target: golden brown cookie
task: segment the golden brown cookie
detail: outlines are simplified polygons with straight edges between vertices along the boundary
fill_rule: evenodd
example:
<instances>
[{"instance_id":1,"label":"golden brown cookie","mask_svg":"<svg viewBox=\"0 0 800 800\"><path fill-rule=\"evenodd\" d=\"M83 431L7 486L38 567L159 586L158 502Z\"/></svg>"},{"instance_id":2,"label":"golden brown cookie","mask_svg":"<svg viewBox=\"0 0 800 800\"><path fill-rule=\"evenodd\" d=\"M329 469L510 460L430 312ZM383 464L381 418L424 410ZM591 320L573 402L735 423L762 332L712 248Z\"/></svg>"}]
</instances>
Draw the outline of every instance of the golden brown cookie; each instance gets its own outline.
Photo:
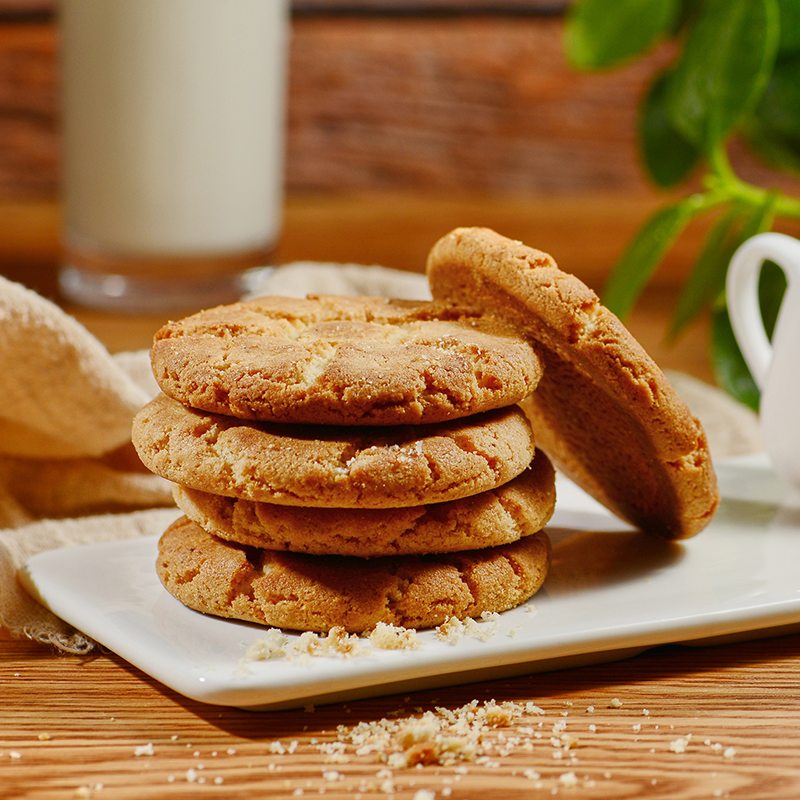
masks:
<instances>
[{"instance_id":1,"label":"golden brown cookie","mask_svg":"<svg viewBox=\"0 0 800 800\"><path fill-rule=\"evenodd\" d=\"M475 311L430 302L361 297L316 296L305 299L268 297L206 310L180 321L167 323L156 335L151 354L154 376L166 394L194 408L249 419L274 422L349 425L387 425L438 422L516 403L536 387L542 369L537 354L507 325Z\"/></svg>"},{"instance_id":2,"label":"golden brown cookie","mask_svg":"<svg viewBox=\"0 0 800 800\"><path fill-rule=\"evenodd\" d=\"M285 505L357 508L389 508L453 500L499 486L522 472L529 465L535 451L530 424L518 405L440 424L368 428L354 427L282 425L253 422L191 409L161 394L135 416L132 432L133 442L144 464L153 472L173 482L211 493Z\"/></svg>"},{"instance_id":3,"label":"golden brown cookie","mask_svg":"<svg viewBox=\"0 0 800 800\"><path fill-rule=\"evenodd\" d=\"M514 541L538 531L550 520L555 504L554 470L545 454L540 451L521 475L497 488L464 498L431 505L386 509L309 508L262 503L215 495L176 485L173 490L177 505L187 516L207 531L221 538L253 547L313 554L370 557L448 552L494 546Z\"/></svg>"},{"instance_id":4,"label":"golden brown cookie","mask_svg":"<svg viewBox=\"0 0 800 800\"><path fill-rule=\"evenodd\" d=\"M718 505L718 490L704 432L657 366L617 318L600 303L596 295L578 279L561 271L550 256L484 228L461 228L449 233L432 248L426 269L434 298L456 303L469 301L517 326L535 342L545 362L544 374L535 392L522 403L533 424L538 445L548 453L555 465L611 510L640 528L674 539L692 536L707 526Z\"/></svg>"},{"instance_id":5,"label":"golden brown cookie","mask_svg":"<svg viewBox=\"0 0 800 800\"><path fill-rule=\"evenodd\" d=\"M494 548L432 556L402 556L373 559L337 556L316 556L257 549L224 541L204 531L201 527L182 516L160 538L157 571L163 586L183 604L201 612L283 628L325 632L338 625L354 633L369 631L379 622L413 628L434 627L453 615L460 619L511 609L531 597L544 581L549 561L549 540L543 532L524 537L520 541Z\"/></svg>"}]
</instances>

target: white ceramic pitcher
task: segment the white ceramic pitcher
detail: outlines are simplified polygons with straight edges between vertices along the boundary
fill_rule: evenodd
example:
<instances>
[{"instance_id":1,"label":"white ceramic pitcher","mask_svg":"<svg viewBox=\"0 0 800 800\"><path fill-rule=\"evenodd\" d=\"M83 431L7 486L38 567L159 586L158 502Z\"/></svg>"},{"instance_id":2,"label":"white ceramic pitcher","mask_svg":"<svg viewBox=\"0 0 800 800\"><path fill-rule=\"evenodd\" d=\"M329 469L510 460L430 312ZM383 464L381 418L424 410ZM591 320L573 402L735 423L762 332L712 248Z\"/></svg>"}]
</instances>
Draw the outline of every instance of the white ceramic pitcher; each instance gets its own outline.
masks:
<instances>
[{"instance_id":1,"label":"white ceramic pitcher","mask_svg":"<svg viewBox=\"0 0 800 800\"><path fill-rule=\"evenodd\" d=\"M762 233L748 240L737 249L730 263L727 278L727 302L733 330L745 360L761 393L760 419L766 447L776 473L793 486L800 488L800 240L778 233ZM765 331L758 300L758 281L762 265L767 259L774 262L785 271L788 285L778 316L771 343Z\"/></svg>"}]
</instances>

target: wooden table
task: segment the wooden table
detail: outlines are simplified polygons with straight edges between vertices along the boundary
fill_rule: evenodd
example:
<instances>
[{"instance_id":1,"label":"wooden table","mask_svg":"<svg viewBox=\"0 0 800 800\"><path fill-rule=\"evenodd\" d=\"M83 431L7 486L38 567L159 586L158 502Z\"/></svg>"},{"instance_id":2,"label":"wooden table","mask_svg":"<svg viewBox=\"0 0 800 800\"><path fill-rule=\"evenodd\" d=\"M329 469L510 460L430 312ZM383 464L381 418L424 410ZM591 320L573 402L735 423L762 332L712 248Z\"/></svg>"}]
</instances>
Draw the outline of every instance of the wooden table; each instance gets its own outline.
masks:
<instances>
[{"instance_id":1,"label":"wooden table","mask_svg":"<svg viewBox=\"0 0 800 800\"><path fill-rule=\"evenodd\" d=\"M295 711L260 713L208 706L181 697L113 654L104 651L87 658L59 655L0 633L0 798L162 798L361 797L436 798L516 797L623 798L795 798L800 790L800 634L710 647L663 646L615 663ZM623 232L635 224L638 205L617 205L617 217L585 199L562 204L560 212L547 202L421 201L299 198L289 202L283 257L366 261L413 268L435 237L456 224L485 222L521 238L535 220L557 259L583 265L589 279L601 269L593 248L569 235L569 218L594 213L598 225ZM343 756L336 750L357 723L410 717L438 708L454 710L491 701L512 703L526 713L483 733L484 758L459 765L388 769L372 755L358 755L350 745ZM668 304L676 289L665 280L630 322L634 331L661 363L707 378L710 374L704 355L705 327L699 323L676 348L665 348L662 340ZM159 320L78 312L78 317L114 350L146 346ZM12 210L40 233L31 239L39 263L51 262L53 208L32 207ZM24 254L27 233L20 227L17 240L5 240L6 250Z\"/></svg>"}]
</instances>

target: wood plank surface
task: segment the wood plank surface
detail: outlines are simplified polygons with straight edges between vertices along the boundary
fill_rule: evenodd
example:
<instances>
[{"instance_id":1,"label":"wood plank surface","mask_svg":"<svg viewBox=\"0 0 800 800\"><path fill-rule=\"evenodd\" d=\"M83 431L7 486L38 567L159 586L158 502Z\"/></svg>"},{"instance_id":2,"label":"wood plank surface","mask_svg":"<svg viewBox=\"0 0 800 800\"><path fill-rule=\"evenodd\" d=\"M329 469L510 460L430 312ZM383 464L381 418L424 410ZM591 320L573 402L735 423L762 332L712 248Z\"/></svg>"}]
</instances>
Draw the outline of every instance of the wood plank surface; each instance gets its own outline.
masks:
<instances>
[{"instance_id":1,"label":"wood plank surface","mask_svg":"<svg viewBox=\"0 0 800 800\"><path fill-rule=\"evenodd\" d=\"M203 705L176 695L112 654L83 658L56 656L29 642L11 641L0 632L0 691L5 700L0 709L0 797L36 800L90 797L105 800L212 796L221 798L310 797L478 798L630 798L791 800L800 790L800 634L710 648L661 647L618 663L327 706L305 711L253 712ZM524 714L508 726L488 727L480 738L488 759L446 767L437 764L390 770L373 755L356 755L354 746L334 749L360 723L390 718L403 721L440 707L456 711L472 701L524 704L532 702L545 713Z\"/></svg>"}]
</instances>

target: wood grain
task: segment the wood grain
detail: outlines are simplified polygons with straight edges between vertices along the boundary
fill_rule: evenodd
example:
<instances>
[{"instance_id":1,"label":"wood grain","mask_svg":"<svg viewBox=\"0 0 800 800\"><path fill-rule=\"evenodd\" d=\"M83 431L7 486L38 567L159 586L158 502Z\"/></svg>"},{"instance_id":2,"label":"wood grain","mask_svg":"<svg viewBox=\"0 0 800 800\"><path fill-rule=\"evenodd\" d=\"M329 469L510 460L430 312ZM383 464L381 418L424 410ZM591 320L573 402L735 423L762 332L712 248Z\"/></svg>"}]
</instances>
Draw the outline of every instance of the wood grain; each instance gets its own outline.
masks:
<instances>
[{"instance_id":1,"label":"wood grain","mask_svg":"<svg viewBox=\"0 0 800 800\"><path fill-rule=\"evenodd\" d=\"M636 149L637 102L650 78L671 56L666 48L622 70L594 75L573 72L565 63L561 46L562 16L512 13L411 14L352 14L296 14L293 25L288 110L286 180L289 192L391 190L477 192L514 195L549 192L640 192L646 188ZM0 197L55 196L58 191L59 164L57 30L51 18L0 22ZM749 179L798 191L799 182L774 175L753 161L738 144L733 147L733 161Z\"/></svg>"},{"instance_id":2,"label":"wood grain","mask_svg":"<svg viewBox=\"0 0 800 800\"><path fill-rule=\"evenodd\" d=\"M419 272L423 270L427 254L434 241L456 226L485 225L551 253L562 267L599 290L633 233L667 199L651 192L511 195L427 193L407 191L372 191L360 193L292 193L286 199L282 236L275 261L318 260L372 264ZM60 259L60 205L54 200L0 200L0 271L40 290L53 288L53 273ZM656 284L674 286L683 280L708 224L693 225L671 251L655 280Z\"/></svg>"},{"instance_id":3,"label":"wood grain","mask_svg":"<svg viewBox=\"0 0 800 800\"><path fill-rule=\"evenodd\" d=\"M296 23L291 67L287 179L290 187L301 189L376 187L451 188L455 191L527 192L643 186L635 156L635 99L653 64L643 65L608 78L577 75L566 68L561 50L561 19L479 15L440 19L430 17L302 19Z\"/></svg>"},{"instance_id":4,"label":"wood grain","mask_svg":"<svg viewBox=\"0 0 800 800\"><path fill-rule=\"evenodd\" d=\"M567 7L569 0L291 0L292 8L295 13L351 13L355 11L366 13L440 13L444 11L452 13L461 13L478 10L497 12L513 11L517 13L530 13L535 14L561 12ZM12 18L19 15L53 15L57 7L57 0L0 0L0 18Z\"/></svg>"},{"instance_id":5,"label":"wood grain","mask_svg":"<svg viewBox=\"0 0 800 800\"><path fill-rule=\"evenodd\" d=\"M47 798L97 797L109 800L203 796L204 791L225 798L321 796L328 798L387 796L410 798L423 789L437 797L474 798L482 794L512 799L559 795L577 799L643 797L695 800L718 797L760 800L795 797L800 789L800 635L788 636L754 642L702 648L662 647L617 663L321 707L308 711L254 713L199 704L176 695L110 653L87 659L55 656L28 642L13 641L0 632L0 688L6 701L0 709L0 784L4 797ZM354 725L395 715L402 720L439 707L455 710L474 700L537 704L545 714L520 718L513 726L488 729L483 737L490 754L489 762L381 771L374 756L359 756L347 747L347 764L327 760L319 745L336 741L338 725L350 732ZM577 741L554 744L562 734Z\"/></svg>"},{"instance_id":6,"label":"wood grain","mask_svg":"<svg viewBox=\"0 0 800 800\"><path fill-rule=\"evenodd\" d=\"M57 122L57 104L58 82L56 66L56 38L53 23L0 24L0 196L52 195L57 191L58 173L60 162Z\"/></svg>"}]
</instances>

